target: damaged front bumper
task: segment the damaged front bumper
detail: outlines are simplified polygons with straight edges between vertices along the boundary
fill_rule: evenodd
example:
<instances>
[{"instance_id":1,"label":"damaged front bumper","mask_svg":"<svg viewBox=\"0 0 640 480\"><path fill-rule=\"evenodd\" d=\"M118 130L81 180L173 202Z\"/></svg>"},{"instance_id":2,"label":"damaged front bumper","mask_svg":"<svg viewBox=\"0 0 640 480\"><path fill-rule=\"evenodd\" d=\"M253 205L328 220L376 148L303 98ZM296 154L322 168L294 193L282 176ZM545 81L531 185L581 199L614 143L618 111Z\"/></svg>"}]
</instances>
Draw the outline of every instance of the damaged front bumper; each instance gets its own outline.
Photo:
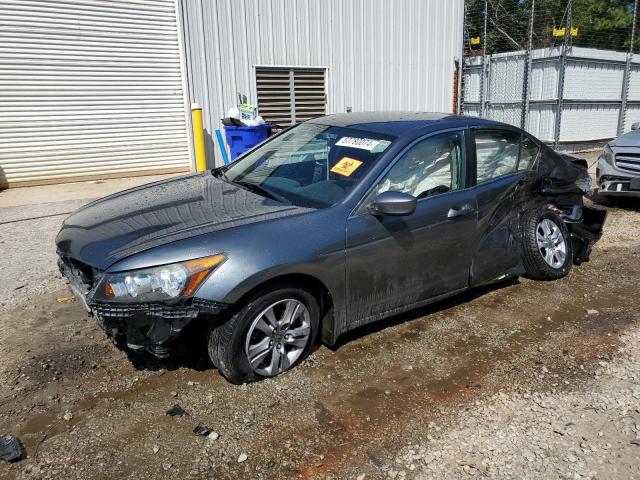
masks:
<instances>
[{"instance_id":1,"label":"damaged front bumper","mask_svg":"<svg viewBox=\"0 0 640 480\"><path fill-rule=\"evenodd\" d=\"M111 338L133 350L145 349L158 356L166 356L168 350L165 346L175 339L182 333L183 329L199 316L204 314L213 315L219 314L228 305L198 298L194 298L182 304L172 305L146 303L125 305L96 302L90 302L89 306L92 314L96 316L101 327Z\"/></svg>"},{"instance_id":2,"label":"damaged front bumper","mask_svg":"<svg viewBox=\"0 0 640 480\"><path fill-rule=\"evenodd\" d=\"M61 256L58 261L61 274L67 279L69 289L85 308L90 316L95 316L102 329L119 345L124 345L133 350L145 349L159 356L165 357L168 351L166 346L180 335L186 326L201 315L218 315L228 306L227 304L194 297L173 304L157 303L132 303L128 304L101 302L92 299L92 288L97 282L99 272L70 258Z\"/></svg>"}]
</instances>

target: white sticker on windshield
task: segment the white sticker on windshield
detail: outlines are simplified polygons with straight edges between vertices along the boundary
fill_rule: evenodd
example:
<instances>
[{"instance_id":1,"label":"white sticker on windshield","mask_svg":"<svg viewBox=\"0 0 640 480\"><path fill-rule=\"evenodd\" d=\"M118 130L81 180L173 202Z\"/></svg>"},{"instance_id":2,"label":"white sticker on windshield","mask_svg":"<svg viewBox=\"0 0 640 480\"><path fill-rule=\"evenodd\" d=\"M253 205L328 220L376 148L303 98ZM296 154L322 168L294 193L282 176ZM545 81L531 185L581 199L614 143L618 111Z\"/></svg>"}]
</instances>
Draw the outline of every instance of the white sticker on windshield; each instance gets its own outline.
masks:
<instances>
[{"instance_id":1,"label":"white sticker on windshield","mask_svg":"<svg viewBox=\"0 0 640 480\"><path fill-rule=\"evenodd\" d=\"M366 150L375 153L382 152L388 147L391 142L386 140L379 140L363 138L349 137L343 137L334 145L355 148Z\"/></svg>"}]
</instances>

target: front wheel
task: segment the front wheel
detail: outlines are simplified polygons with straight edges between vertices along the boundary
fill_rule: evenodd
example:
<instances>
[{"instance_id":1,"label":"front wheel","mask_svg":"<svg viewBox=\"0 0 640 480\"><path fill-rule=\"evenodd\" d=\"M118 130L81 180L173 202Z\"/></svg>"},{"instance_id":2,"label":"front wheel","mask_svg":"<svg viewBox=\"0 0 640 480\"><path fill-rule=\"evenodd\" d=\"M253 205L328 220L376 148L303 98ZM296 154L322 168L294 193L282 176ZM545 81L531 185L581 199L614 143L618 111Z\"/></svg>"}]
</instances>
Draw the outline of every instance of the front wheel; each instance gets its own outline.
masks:
<instances>
[{"instance_id":1,"label":"front wheel","mask_svg":"<svg viewBox=\"0 0 640 480\"><path fill-rule=\"evenodd\" d=\"M554 280L566 276L570 271L573 261L573 253L569 230L563 220L553 211L545 209L526 213L522 223L522 241L524 266L528 277L537 280Z\"/></svg>"},{"instance_id":2,"label":"front wheel","mask_svg":"<svg viewBox=\"0 0 640 480\"><path fill-rule=\"evenodd\" d=\"M264 290L255 294L249 301L226 322L213 328L209 334L208 345L210 358L224 377L232 383L237 384L254 381L264 377L272 377L285 372L301 361L309 352L314 342L320 319L320 310L316 298L305 290L292 287L283 287Z\"/></svg>"}]
</instances>

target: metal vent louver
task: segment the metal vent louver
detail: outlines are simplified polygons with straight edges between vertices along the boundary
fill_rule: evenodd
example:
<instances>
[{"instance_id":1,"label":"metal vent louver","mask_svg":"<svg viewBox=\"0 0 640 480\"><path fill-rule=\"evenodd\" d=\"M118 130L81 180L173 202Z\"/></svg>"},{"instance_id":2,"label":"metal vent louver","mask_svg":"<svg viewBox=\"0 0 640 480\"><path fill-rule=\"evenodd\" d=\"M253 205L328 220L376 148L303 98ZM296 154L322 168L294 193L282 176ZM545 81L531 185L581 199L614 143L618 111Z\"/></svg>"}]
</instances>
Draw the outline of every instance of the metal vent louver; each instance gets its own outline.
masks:
<instances>
[{"instance_id":1,"label":"metal vent louver","mask_svg":"<svg viewBox=\"0 0 640 480\"><path fill-rule=\"evenodd\" d=\"M325 70L316 68L288 68L256 67L256 79L258 99L258 108L260 114L267 122L284 125L293 124L326 114L325 79Z\"/></svg>"}]
</instances>

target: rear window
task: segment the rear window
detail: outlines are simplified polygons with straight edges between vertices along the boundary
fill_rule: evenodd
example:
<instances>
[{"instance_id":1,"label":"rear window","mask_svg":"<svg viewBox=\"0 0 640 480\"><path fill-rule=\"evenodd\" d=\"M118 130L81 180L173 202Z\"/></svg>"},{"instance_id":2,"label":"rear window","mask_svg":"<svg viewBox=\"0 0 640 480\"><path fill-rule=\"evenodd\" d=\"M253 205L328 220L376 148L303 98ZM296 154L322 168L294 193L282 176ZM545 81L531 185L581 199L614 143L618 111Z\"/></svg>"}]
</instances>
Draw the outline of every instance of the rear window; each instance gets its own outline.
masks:
<instances>
[{"instance_id":1,"label":"rear window","mask_svg":"<svg viewBox=\"0 0 640 480\"><path fill-rule=\"evenodd\" d=\"M480 130L475 133L477 171L477 183L485 182L495 178L515 172L518 162L521 135L517 132L496 130Z\"/></svg>"},{"instance_id":2,"label":"rear window","mask_svg":"<svg viewBox=\"0 0 640 480\"><path fill-rule=\"evenodd\" d=\"M528 170L532 169L534 165L540 150L539 146L535 142L534 140L525 135L523 135L521 148L520 153L520 157L518 165L518 171Z\"/></svg>"}]
</instances>

